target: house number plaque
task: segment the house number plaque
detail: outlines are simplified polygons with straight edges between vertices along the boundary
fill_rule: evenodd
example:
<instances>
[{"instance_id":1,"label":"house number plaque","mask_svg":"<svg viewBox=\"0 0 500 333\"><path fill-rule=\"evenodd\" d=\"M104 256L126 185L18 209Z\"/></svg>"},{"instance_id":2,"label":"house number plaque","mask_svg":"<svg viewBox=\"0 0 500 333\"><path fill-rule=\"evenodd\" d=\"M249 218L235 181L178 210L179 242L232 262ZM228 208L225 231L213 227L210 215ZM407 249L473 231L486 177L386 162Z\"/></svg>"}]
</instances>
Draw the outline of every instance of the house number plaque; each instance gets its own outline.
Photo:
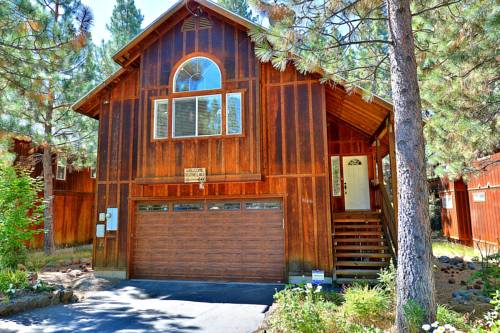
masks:
<instances>
[{"instance_id":1,"label":"house number plaque","mask_svg":"<svg viewBox=\"0 0 500 333\"><path fill-rule=\"evenodd\" d=\"M202 183L206 182L206 169L204 168L188 168L184 169L184 182L187 183Z\"/></svg>"}]
</instances>

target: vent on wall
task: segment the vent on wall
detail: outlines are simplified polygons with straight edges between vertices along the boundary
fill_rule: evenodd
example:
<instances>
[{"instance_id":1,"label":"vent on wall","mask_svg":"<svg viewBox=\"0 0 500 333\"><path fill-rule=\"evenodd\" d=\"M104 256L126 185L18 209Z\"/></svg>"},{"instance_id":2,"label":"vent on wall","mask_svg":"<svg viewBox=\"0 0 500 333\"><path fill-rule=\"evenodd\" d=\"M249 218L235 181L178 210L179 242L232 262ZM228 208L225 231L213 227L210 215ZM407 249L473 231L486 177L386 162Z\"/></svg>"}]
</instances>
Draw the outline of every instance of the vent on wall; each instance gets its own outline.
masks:
<instances>
[{"instance_id":1,"label":"vent on wall","mask_svg":"<svg viewBox=\"0 0 500 333\"><path fill-rule=\"evenodd\" d=\"M198 29L208 29L212 27L212 23L209 18L205 17L200 17L190 16L189 18L185 19L182 25L181 31L185 32L190 31L195 31L196 29L197 23L198 25Z\"/></svg>"}]
</instances>

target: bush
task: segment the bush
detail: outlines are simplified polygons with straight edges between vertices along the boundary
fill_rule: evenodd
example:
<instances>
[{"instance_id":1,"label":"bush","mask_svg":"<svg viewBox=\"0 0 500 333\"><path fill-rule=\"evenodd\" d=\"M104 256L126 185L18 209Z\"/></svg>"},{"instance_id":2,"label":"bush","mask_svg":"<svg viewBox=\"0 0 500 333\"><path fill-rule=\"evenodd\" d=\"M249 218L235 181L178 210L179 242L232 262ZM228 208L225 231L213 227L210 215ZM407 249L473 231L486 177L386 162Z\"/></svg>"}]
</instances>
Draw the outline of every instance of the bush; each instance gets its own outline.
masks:
<instances>
[{"instance_id":1,"label":"bush","mask_svg":"<svg viewBox=\"0 0 500 333\"><path fill-rule=\"evenodd\" d=\"M393 319L392 312L392 300L388 294L381 287L375 287L371 288L367 286L355 285L346 289L344 296L345 301L340 310L340 312L349 323L357 324L369 327L374 326L381 328L387 327L391 325Z\"/></svg>"},{"instance_id":2,"label":"bush","mask_svg":"<svg viewBox=\"0 0 500 333\"><path fill-rule=\"evenodd\" d=\"M41 213L43 208L41 204L41 199L38 198L37 193L41 188L41 184L40 180L31 178L27 171L10 167L0 168L0 268L16 268L19 263L23 263L26 258L26 243L30 241L36 232L32 227L33 224L38 224L41 219Z\"/></svg>"},{"instance_id":3,"label":"bush","mask_svg":"<svg viewBox=\"0 0 500 333\"><path fill-rule=\"evenodd\" d=\"M0 292L4 294L8 294L15 289L25 289L29 287L29 283L27 274L25 271L6 269L0 271Z\"/></svg>"},{"instance_id":4,"label":"bush","mask_svg":"<svg viewBox=\"0 0 500 333\"><path fill-rule=\"evenodd\" d=\"M438 322L447 324L451 325L457 329L462 330L468 331L470 328L470 326L463 315L448 308L444 305L438 305L437 310L437 314L436 319Z\"/></svg>"},{"instance_id":5,"label":"bush","mask_svg":"<svg viewBox=\"0 0 500 333\"><path fill-rule=\"evenodd\" d=\"M494 293L498 290L500 290L500 252L495 253L497 254L481 257L481 269L473 273L470 278L470 281L480 278L483 282L483 287L482 291L487 297Z\"/></svg>"},{"instance_id":6,"label":"bush","mask_svg":"<svg viewBox=\"0 0 500 333\"><path fill-rule=\"evenodd\" d=\"M289 287L275 294L275 301L276 309L272 314L269 321L270 327L270 332L290 332L313 333L329 332L334 323L334 315L337 305L333 302L327 301L326 298L338 301L340 299L333 293L323 293L320 287L314 287L309 284L304 287Z\"/></svg>"}]
</instances>

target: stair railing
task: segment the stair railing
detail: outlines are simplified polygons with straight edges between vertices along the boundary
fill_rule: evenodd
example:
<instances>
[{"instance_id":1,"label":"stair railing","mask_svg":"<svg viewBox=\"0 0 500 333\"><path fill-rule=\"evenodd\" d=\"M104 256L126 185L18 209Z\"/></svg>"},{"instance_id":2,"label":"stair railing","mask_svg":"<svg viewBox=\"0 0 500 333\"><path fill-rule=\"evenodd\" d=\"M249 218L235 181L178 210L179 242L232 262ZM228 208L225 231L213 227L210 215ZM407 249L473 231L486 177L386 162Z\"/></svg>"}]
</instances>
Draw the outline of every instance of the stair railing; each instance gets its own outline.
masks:
<instances>
[{"instance_id":1,"label":"stair railing","mask_svg":"<svg viewBox=\"0 0 500 333\"><path fill-rule=\"evenodd\" d=\"M391 249L394 256L394 260L396 260L398 251L398 246L397 225L395 219L395 215L393 207L387 191L384 184L378 184L378 191L380 195L380 203L382 215L382 222L384 231L388 237L387 237L390 249Z\"/></svg>"}]
</instances>

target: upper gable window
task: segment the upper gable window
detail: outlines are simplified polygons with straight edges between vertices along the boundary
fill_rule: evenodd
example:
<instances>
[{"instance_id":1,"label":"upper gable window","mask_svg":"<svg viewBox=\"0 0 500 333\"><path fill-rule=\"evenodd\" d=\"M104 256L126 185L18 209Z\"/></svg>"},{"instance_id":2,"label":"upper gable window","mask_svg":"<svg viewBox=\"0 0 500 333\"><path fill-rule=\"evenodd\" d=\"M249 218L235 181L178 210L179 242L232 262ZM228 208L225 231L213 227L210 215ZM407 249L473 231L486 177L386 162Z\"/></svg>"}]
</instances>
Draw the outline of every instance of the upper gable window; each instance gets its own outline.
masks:
<instances>
[{"instance_id":1,"label":"upper gable window","mask_svg":"<svg viewBox=\"0 0 500 333\"><path fill-rule=\"evenodd\" d=\"M181 64L174 77L174 92L180 92L199 91L206 90L221 89L222 85L221 73L219 68L216 63L209 59L204 57L194 57Z\"/></svg>"}]
</instances>

